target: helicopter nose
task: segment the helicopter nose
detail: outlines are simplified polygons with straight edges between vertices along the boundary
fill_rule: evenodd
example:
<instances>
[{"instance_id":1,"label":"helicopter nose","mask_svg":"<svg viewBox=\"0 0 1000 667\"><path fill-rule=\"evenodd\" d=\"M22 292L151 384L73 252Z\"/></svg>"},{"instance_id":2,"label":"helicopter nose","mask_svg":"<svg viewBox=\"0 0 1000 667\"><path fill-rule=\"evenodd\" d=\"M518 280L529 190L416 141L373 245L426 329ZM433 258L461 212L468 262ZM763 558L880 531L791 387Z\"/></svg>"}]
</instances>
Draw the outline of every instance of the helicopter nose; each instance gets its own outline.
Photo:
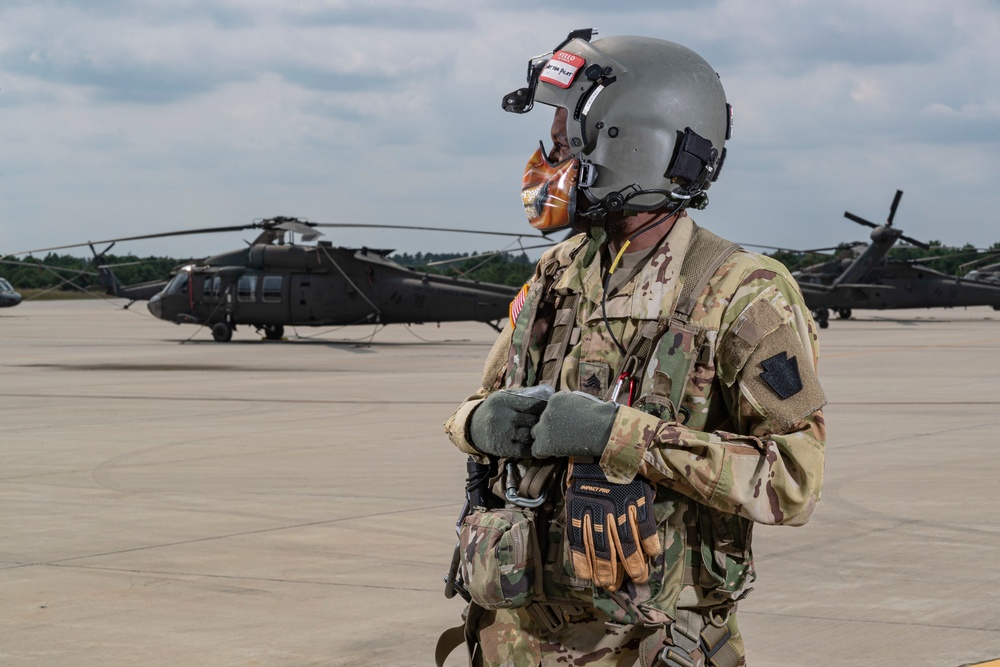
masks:
<instances>
[{"instance_id":1,"label":"helicopter nose","mask_svg":"<svg viewBox=\"0 0 1000 667\"><path fill-rule=\"evenodd\" d=\"M148 309L155 317L162 319L162 308L161 299L159 295L154 295L149 301L147 305Z\"/></svg>"}]
</instances>

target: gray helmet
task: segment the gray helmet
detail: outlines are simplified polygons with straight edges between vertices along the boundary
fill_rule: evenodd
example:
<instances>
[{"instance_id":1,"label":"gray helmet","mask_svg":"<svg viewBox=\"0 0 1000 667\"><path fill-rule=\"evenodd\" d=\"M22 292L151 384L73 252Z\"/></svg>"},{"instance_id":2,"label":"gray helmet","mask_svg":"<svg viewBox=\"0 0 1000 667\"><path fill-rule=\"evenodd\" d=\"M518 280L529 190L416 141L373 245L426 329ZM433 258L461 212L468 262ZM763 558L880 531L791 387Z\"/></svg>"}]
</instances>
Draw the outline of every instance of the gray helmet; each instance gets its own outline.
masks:
<instances>
[{"instance_id":1,"label":"gray helmet","mask_svg":"<svg viewBox=\"0 0 1000 667\"><path fill-rule=\"evenodd\" d=\"M594 30L576 30L552 53L529 61L528 86L504 97L504 110L524 114L537 102L567 109L567 133L572 153L581 160L580 187L595 208L582 214L595 218L614 210L652 211L670 203L678 207L703 207L707 201L704 191L717 179L725 154L724 144L731 132L731 111L717 73L698 54L676 43L647 37L617 36L589 42Z\"/></svg>"}]
</instances>

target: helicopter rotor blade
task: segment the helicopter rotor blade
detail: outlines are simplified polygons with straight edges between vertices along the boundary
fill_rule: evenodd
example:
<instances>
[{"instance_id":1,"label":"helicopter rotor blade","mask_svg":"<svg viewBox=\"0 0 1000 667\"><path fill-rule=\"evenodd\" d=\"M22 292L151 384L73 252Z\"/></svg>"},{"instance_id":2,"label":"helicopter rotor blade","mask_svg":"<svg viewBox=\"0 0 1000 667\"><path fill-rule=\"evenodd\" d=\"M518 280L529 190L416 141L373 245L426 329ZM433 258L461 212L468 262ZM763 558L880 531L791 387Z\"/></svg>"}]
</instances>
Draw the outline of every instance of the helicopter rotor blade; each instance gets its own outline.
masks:
<instances>
[{"instance_id":1,"label":"helicopter rotor blade","mask_svg":"<svg viewBox=\"0 0 1000 667\"><path fill-rule=\"evenodd\" d=\"M740 243L738 244L744 247L757 248L793 254L820 254L826 252L840 249L840 246L835 246L819 248L805 249L795 249L775 246L755 244L745 243Z\"/></svg>"},{"instance_id":2,"label":"helicopter rotor blade","mask_svg":"<svg viewBox=\"0 0 1000 667\"><path fill-rule=\"evenodd\" d=\"M74 275L80 275L97 276L98 274L94 272L81 269L76 269L60 267L54 267L42 265L27 264L23 261L0 259L0 264L21 267L32 267L36 266L43 267L47 270L57 272L70 273Z\"/></svg>"},{"instance_id":3,"label":"helicopter rotor blade","mask_svg":"<svg viewBox=\"0 0 1000 667\"><path fill-rule=\"evenodd\" d=\"M542 240L546 238L538 234L500 232L454 228L446 228L422 226L395 225L383 224L342 223L309 223L317 227L340 228L360 228L383 229L402 229L422 231L436 231L458 233L465 233L524 238L534 238Z\"/></svg>"},{"instance_id":4,"label":"helicopter rotor blade","mask_svg":"<svg viewBox=\"0 0 1000 667\"><path fill-rule=\"evenodd\" d=\"M890 208L890 212L886 222L887 226L892 226L893 220L896 213L897 208L900 202L903 192L902 190L897 190Z\"/></svg>"},{"instance_id":5,"label":"helicopter rotor blade","mask_svg":"<svg viewBox=\"0 0 1000 667\"><path fill-rule=\"evenodd\" d=\"M856 215L849 212L845 211L844 216L850 220L867 227L876 228L880 226Z\"/></svg>"},{"instance_id":6,"label":"helicopter rotor blade","mask_svg":"<svg viewBox=\"0 0 1000 667\"><path fill-rule=\"evenodd\" d=\"M965 271L970 268L993 259L1000 257L1000 251L994 251L988 251L975 259L962 264L958 267L959 271Z\"/></svg>"},{"instance_id":7,"label":"helicopter rotor blade","mask_svg":"<svg viewBox=\"0 0 1000 667\"><path fill-rule=\"evenodd\" d=\"M241 231L254 228L260 225L250 225L232 226L186 230L133 236L71 244L13 252L2 255L2 257L9 257L23 255L88 246L94 244L115 243L119 241L128 241L170 237L187 235Z\"/></svg>"},{"instance_id":8,"label":"helicopter rotor blade","mask_svg":"<svg viewBox=\"0 0 1000 667\"><path fill-rule=\"evenodd\" d=\"M499 251L487 253L476 254L444 260L440 260L426 263L426 266L435 266L461 262L469 260L494 256L504 254L509 254L514 250L519 250L523 251L531 249L548 248L548 244L539 245L523 246L515 249Z\"/></svg>"},{"instance_id":9,"label":"helicopter rotor blade","mask_svg":"<svg viewBox=\"0 0 1000 667\"><path fill-rule=\"evenodd\" d=\"M926 250L930 249L930 245L926 243L912 238L904 235L902 235L898 238L907 242L916 247Z\"/></svg>"}]
</instances>

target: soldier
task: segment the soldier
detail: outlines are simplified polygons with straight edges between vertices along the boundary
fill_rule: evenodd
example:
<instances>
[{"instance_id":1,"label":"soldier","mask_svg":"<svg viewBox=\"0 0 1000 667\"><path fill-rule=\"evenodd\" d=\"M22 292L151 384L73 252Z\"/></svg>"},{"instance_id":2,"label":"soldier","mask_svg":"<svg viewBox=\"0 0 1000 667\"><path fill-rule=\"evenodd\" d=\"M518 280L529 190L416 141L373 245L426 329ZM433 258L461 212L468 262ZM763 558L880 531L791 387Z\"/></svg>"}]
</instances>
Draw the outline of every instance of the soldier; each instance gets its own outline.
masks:
<instances>
[{"instance_id":1,"label":"soldier","mask_svg":"<svg viewBox=\"0 0 1000 667\"><path fill-rule=\"evenodd\" d=\"M444 424L450 438L489 478L460 525L459 582L471 599L463 626L472 664L516 666L538 665L735 667L746 663L735 611L755 578L751 547L752 523L802 525L809 519L819 498L823 474L825 398L817 377L817 330L795 282L780 263L746 251L695 225L686 210L707 204L706 190L719 176L733 117L718 76L700 56L679 44L643 37L613 37L592 41L593 30L575 31L549 55L529 61L528 86L504 97L504 110L523 114L539 103L555 107L551 151L539 148L527 163L522 197L530 224L545 231L568 227L581 232L547 251L511 307L509 323L489 354L480 389Z\"/></svg>"}]
</instances>

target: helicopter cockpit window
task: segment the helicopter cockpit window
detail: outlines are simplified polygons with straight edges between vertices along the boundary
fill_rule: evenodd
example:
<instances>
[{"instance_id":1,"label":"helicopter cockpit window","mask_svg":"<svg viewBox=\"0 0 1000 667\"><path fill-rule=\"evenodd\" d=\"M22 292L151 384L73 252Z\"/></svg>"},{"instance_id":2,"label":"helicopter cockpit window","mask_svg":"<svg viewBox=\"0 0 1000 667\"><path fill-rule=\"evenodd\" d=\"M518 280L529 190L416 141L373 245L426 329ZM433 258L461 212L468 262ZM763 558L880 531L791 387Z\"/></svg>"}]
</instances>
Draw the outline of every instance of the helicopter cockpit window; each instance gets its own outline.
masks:
<instances>
[{"instance_id":1,"label":"helicopter cockpit window","mask_svg":"<svg viewBox=\"0 0 1000 667\"><path fill-rule=\"evenodd\" d=\"M282 295L283 276L279 275L268 275L263 277L262 286L262 301L267 302L280 302Z\"/></svg>"},{"instance_id":2,"label":"helicopter cockpit window","mask_svg":"<svg viewBox=\"0 0 1000 667\"><path fill-rule=\"evenodd\" d=\"M165 292L170 295L179 294L187 289L189 278L189 273L185 271L181 271L173 278L166 288Z\"/></svg>"},{"instance_id":3,"label":"helicopter cockpit window","mask_svg":"<svg viewBox=\"0 0 1000 667\"><path fill-rule=\"evenodd\" d=\"M254 274L243 274L239 279L237 289L237 296L239 301L251 302L256 300L257 280L258 276Z\"/></svg>"},{"instance_id":4,"label":"helicopter cockpit window","mask_svg":"<svg viewBox=\"0 0 1000 667\"><path fill-rule=\"evenodd\" d=\"M5 278L0 278L0 291L7 292L14 291L12 286Z\"/></svg>"}]
</instances>

